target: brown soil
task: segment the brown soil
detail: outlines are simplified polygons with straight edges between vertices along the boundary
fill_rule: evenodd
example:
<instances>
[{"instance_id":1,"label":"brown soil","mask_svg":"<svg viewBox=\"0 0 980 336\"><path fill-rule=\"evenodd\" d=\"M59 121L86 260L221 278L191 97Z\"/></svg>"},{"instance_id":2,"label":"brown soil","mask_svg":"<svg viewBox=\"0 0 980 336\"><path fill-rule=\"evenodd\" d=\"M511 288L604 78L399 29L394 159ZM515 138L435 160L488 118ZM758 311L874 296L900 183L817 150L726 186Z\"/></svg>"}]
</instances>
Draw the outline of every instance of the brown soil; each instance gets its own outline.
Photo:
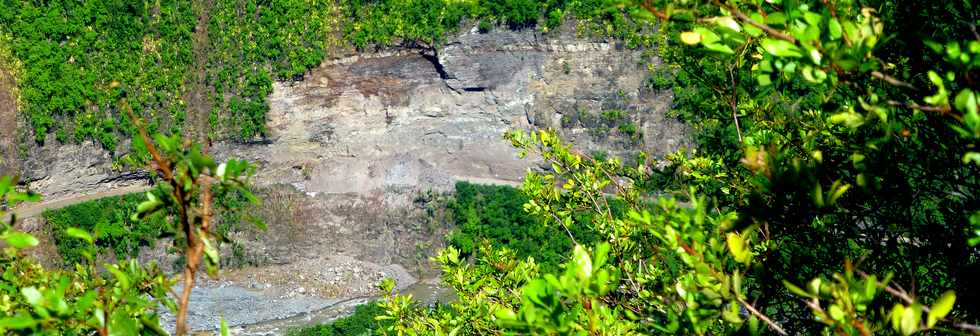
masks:
<instances>
[{"instance_id":1,"label":"brown soil","mask_svg":"<svg viewBox=\"0 0 980 336\"><path fill-rule=\"evenodd\" d=\"M192 47L194 58L194 65L188 76L184 99L187 103L188 113L188 127L192 138L204 141L208 135L209 127L209 115L212 108L210 100L208 96L212 89L207 83L207 68L209 47L208 31L209 11L213 3L209 0L195 1L195 8L198 12L198 20L192 38Z\"/></svg>"},{"instance_id":2,"label":"brown soil","mask_svg":"<svg viewBox=\"0 0 980 336\"><path fill-rule=\"evenodd\" d=\"M17 155L17 119L18 113L16 104L16 100L13 94L14 80L11 75L2 68L0 68L0 175L16 175L19 170L19 161Z\"/></svg>"}]
</instances>

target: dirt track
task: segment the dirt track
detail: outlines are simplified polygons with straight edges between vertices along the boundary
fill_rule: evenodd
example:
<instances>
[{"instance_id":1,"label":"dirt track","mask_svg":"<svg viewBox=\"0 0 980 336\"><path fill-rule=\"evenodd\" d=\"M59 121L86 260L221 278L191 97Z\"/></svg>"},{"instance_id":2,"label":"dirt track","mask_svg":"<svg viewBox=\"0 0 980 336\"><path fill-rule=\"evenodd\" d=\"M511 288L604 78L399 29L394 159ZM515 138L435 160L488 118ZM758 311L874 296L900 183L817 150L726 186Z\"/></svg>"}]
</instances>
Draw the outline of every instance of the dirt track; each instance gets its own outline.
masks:
<instances>
[{"instance_id":1,"label":"dirt track","mask_svg":"<svg viewBox=\"0 0 980 336\"><path fill-rule=\"evenodd\" d=\"M15 172L19 169L18 164L16 138L17 140L17 112L16 101L13 93L14 81L11 75L2 68L2 64L0 64L0 175L8 175Z\"/></svg>"},{"instance_id":2,"label":"dirt track","mask_svg":"<svg viewBox=\"0 0 980 336\"><path fill-rule=\"evenodd\" d=\"M41 214L46 210L62 208L68 206L88 201L106 197L117 196L132 193L147 191L151 187L144 185L136 185L134 186L129 186L113 189L103 192L96 193L75 195L70 197L53 200L42 200L42 202L24 204L12 211L20 218L29 218L37 216Z\"/></svg>"}]
</instances>

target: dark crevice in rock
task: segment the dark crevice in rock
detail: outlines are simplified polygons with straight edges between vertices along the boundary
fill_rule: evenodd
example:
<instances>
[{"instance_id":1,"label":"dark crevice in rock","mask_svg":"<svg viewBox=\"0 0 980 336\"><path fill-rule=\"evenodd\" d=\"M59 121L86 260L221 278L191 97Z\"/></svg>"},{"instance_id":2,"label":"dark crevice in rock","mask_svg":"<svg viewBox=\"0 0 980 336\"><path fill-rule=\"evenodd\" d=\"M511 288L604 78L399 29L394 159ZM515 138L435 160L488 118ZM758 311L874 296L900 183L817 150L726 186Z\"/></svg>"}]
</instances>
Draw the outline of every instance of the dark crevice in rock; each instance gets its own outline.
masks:
<instances>
[{"instance_id":1,"label":"dark crevice in rock","mask_svg":"<svg viewBox=\"0 0 980 336\"><path fill-rule=\"evenodd\" d=\"M483 87L466 87L468 88L463 88L463 91L468 92L482 92L486 91L487 88Z\"/></svg>"},{"instance_id":2,"label":"dark crevice in rock","mask_svg":"<svg viewBox=\"0 0 980 336\"><path fill-rule=\"evenodd\" d=\"M445 80L450 79L454 78L448 74L445 70L444 66L440 62L437 55L434 52L431 54L425 52L419 53L423 58L432 63L436 71L439 75L441 79Z\"/></svg>"},{"instance_id":3,"label":"dark crevice in rock","mask_svg":"<svg viewBox=\"0 0 980 336\"><path fill-rule=\"evenodd\" d=\"M149 172L145 170L140 169L135 171L124 173L114 176L107 177L97 182L100 184L115 182L121 182L139 180L149 180L151 177Z\"/></svg>"}]
</instances>

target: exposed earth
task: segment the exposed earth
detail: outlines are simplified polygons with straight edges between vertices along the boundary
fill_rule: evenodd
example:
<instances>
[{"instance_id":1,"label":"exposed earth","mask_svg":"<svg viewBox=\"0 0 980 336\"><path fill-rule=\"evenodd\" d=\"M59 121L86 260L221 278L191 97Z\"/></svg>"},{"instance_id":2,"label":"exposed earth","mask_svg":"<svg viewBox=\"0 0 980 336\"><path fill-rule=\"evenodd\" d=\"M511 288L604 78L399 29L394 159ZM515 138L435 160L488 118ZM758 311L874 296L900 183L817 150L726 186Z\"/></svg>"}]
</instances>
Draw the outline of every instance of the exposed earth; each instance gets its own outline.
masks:
<instances>
[{"instance_id":1,"label":"exposed earth","mask_svg":"<svg viewBox=\"0 0 980 336\"><path fill-rule=\"evenodd\" d=\"M650 51L624 49L612 42L579 38L569 29L544 36L533 32L465 32L433 54L410 50L349 54L325 62L300 81L275 84L268 115L269 139L260 143L215 142L211 152L220 158L240 157L259 165L255 183L264 202L257 212L269 224L266 231L243 228L233 235L243 248L237 252L225 249L223 258L232 260L235 268L226 268L218 280L203 280L192 296L191 326L196 330L215 330L222 315L238 332L257 335L280 334L289 326L326 321L350 311L353 306L379 294L373 288L383 277L395 277L399 287L433 299L444 297L428 258L442 246L449 224L445 215L428 207L453 189L455 181L517 185L528 169L540 169L534 160L521 160L502 134L509 129L556 128L579 148L627 157L640 149L659 157L688 145L683 124L666 116L672 94L647 88L648 64L659 64ZM112 156L91 143L57 144L52 141L32 148L18 165L31 190L41 193L49 202L16 210L27 218L47 209L101 196L142 190L147 183L137 174L122 174L112 168ZM640 135L623 133L596 111L619 111L621 122L635 124ZM42 237L42 245L51 245L42 219L34 217L19 224ZM141 259L170 263L164 247L141 252ZM34 253L44 259L57 257L51 246L43 246ZM0 123L4 101L0 91Z\"/></svg>"}]
</instances>

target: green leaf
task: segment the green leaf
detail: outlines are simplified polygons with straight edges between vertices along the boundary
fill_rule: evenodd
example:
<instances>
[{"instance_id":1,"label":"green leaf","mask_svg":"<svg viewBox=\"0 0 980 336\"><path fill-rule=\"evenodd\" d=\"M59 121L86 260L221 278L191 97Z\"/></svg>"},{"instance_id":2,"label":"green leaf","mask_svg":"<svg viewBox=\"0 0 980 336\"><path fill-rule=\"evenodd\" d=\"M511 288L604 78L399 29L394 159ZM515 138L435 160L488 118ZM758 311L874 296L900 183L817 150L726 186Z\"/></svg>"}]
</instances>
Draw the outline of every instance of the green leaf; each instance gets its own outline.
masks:
<instances>
[{"instance_id":1,"label":"green leaf","mask_svg":"<svg viewBox=\"0 0 980 336\"><path fill-rule=\"evenodd\" d=\"M681 32L680 37L682 42L689 45L693 45L698 44L701 40L701 35L696 32L690 31L692 32ZM219 167L219 172L223 171Z\"/></svg>"},{"instance_id":2,"label":"green leaf","mask_svg":"<svg viewBox=\"0 0 980 336\"><path fill-rule=\"evenodd\" d=\"M737 262L743 263L747 263L750 259L751 256L747 244L742 236L736 233L731 232L726 235L726 239L727 245L733 256Z\"/></svg>"},{"instance_id":3,"label":"green leaf","mask_svg":"<svg viewBox=\"0 0 980 336\"><path fill-rule=\"evenodd\" d=\"M32 328L37 325L38 322L34 320L31 316L25 315L16 315L18 316L0 318L0 329L6 329L15 330Z\"/></svg>"},{"instance_id":4,"label":"green leaf","mask_svg":"<svg viewBox=\"0 0 980 336\"><path fill-rule=\"evenodd\" d=\"M701 37L700 42L705 45L712 44L721 40L719 36L712 31L706 28L702 27L698 27L693 30Z\"/></svg>"},{"instance_id":5,"label":"green leaf","mask_svg":"<svg viewBox=\"0 0 980 336\"><path fill-rule=\"evenodd\" d=\"M837 18L831 18L829 24L829 32L831 40L837 40L841 38L843 29L840 23Z\"/></svg>"},{"instance_id":6,"label":"green leaf","mask_svg":"<svg viewBox=\"0 0 980 336\"><path fill-rule=\"evenodd\" d=\"M727 306L727 308L722 311L722 316L725 321L736 324L742 323L743 321L740 316L740 305L732 303Z\"/></svg>"},{"instance_id":7,"label":"green leaf","mask_svg":"<svg viewBox=\"0 0 980 336\"><path fill-rule=\"evenodd\" d=\"M745 32L749 35L753 37L757 37L762 35L762 30L750 24L746 24L744 27ZM758 23L764 22L764 18L758 13L753 13L748 16L753 20Z\"/></svg>"},{"instance_id":8,"label":"green leaf","mask_svg":"<svg viewBox=\"0 0 980 336\"><path fill-rule=\"evenodd\" d=\"M229 328L226 320L222 317L221 316L220 323L220 335L223 336L229 336L230 334Z\"/></svg>"},{"instance_id":9,"label":"green leaf","mask_svg":"<svg viewBox=\"0 0 980 336\"><path fill-rule=\"evenodd\" d=\"M8 232L1 237L7 242L5 243L17 249L36 246L39 242L37 238L27 233L13 231L15 232Z\"/></svg>"},{"instance_id":10,"label":"green leaf","mask_svg":"<svg viewBox=\"0 0 980 336\"><path fill-rule=\"evenodd\" d=\"M27 302L33 306L40 306L42 299L42 295L38 289L34 287L26 287L21 289L21 292L24 296Z\"/></svg>"},{"instance_id":11,"label":"green leaf","mask_svg":"<svg viewBox=\"0 0 980 336\"><path fill-rule=\"evenodd\" d=\"M770 75L766 74L760 74L756 76L757 83L761 86L768 86L772 84L771 78Z\"/></svg>"},{"instance_id":12,"label":"green leaf","mask_svg":"<svg viewBox=\"0 0 980 336\"><path fill-rule=\"evenodd\" d=\"M773 12L775 13L770 13L765 19L765 23L771 25L781 25L786 23L787 19L786 15L780 12Z\"/></svg>"},{"instance_id":13,"label":"green leaf","mask_svg":"<svg viewBox=\"0 0 980 336\"><path fill-rule=\"evenodd\" d=\"M893 329L897 331L901 329L901 323L903 314L904 316L905 307L900 304L895 304L892 309L889 315L891 323Z\"/></svg>"},{"instance_id":14,"label":"green leaf","mask_svg":"<svg viewBox=\"0 0 980 336\"><path fill-rule=\"evenodd\" d=\"M113 312L111 317L109 326L110 336L127 336L139 334L138 329L139 322L134 319L124 310L119 309Z\"/></svg>"},{"instance_id":15,"label":"green leaf","mask_svg":"<svg viewBox=\"0 0 980 336\"><path fill-rule=\"evenodd\" d=\"M64 232L70 237L71 237L83 240L90 244L94 244L94 240L90 234L86 231L75 227L70 227Z\"/></svg>"},{"instance_id":16,"label":"green leaf","mask_svg":"<svg viewBox=\"0 0 980 336\"><path fill-rule=\"evenodd\" d=\"M927 318L927 327L931 328L940 320L942 320L953 308L955 301L955 293L952 291L947 291L931 306Z\"/></svg>"},{"instance_id":17,"label":"green leaf","mask_svg":"<svg viewBox=\"0 0 980 336\"><path fill-rule=\"evenodd\" d=\"M704 45L706 49L727 54L734 54L734 50L729 47L729 46L719 43L705 43Z\"/></svg>"},{"instance_id":18,"label":"green leaf","mask_svg":"<svg viewBox=\"0 0 980 336\"><path fill-rule=\"evenodd\" d=\"M967 163L972 162L976 164L980 165L980 152L969 152L965 154L964 155L962 159L963 163Z\"/></svg>"},{"instance_id":19,"label":"green leaf","mask_svg":"<svg viewBox=\"0 0 980 336\"><path fill-rule=\"evenodd\" d=\"M845 315L843 311L839 306L835 304L831 304L828 310L830 317L836 321L838 321L843 322Z\"/></svg>"},{"instance_id":20,"label":"green leaf","mask_svg":"<svg viewBox=\"0 0 980 336\"><path fill-rule=\"evenodd\" d=\"M573 260L576 274L580 280L587 279L591 277L593 271L591 258L589 257L588 253L585 248L580 245L576 245L573 252Z\"/></svg>"},{"instance_id":21,"label":"green leaf","mask_svg":"<svg viewBox=\"0 0 980 336\"><path fill-rule=\"evenodd\" d=\"M900 330L903 335L910 335L918 331L920 323L921 317L921 307L914 303L911 307L906 307L901 317Z\"/></svg>"},{"instance_id":22,"label":"green leaf","mask_svg":"<svg viewBox=\"0 0 980 336\"><path fill-rule=\"evenodd\" d=\"M767 38L760 43L765 51L774 56L781 57L790 57L797 58L802 57L802 50L794 44L787 41Z\"/></svg>"},{"instance_id":23,"label":"green leaf","mask_svg":"<svg viewBox=\"0 0 980 336\"><path fill-rule=\"evenodd\" d=\"M815 295L810 293L799 287L785 280L783 280L783 282L784 286L788 289L794 294L804 297L811 298L815 297Z\"/></svg>"},{"instance_id":24,"label":"green leaf","mask_svg":"<svg viewBox=\"0 0 980 336\"><path fill-rule=\"evenodd\" d=\"M129 276L120 270L117 266L113 265L105 265L105 268L115 277L119 284L122 289L126 289L130 288L130 281Z\"/></svg>"},{"instance_id":25,"label":"green leaf","mask_svg":"<svg viewBox=\"0 0 980 336\"><path fill-rule=\"evenodd\" d=\"M959 110L966 113L974 114L978 113L978 103L976 95L972 90L968 89L962 89L957 95L954 100L955 107Z\"/></svg>"},{"instance_id":26,"label":"green leaf","mask_svg":"<svg viewBox=\"0 0 980 336\"><path fill-rule=\"evenodd\" d=\"M742 31L741 27L732 17L728 16L718 17L714 19L714 22L721 27L727 28L732 30L736 32L740 32Z\"/></svg>"}]
</instances>

